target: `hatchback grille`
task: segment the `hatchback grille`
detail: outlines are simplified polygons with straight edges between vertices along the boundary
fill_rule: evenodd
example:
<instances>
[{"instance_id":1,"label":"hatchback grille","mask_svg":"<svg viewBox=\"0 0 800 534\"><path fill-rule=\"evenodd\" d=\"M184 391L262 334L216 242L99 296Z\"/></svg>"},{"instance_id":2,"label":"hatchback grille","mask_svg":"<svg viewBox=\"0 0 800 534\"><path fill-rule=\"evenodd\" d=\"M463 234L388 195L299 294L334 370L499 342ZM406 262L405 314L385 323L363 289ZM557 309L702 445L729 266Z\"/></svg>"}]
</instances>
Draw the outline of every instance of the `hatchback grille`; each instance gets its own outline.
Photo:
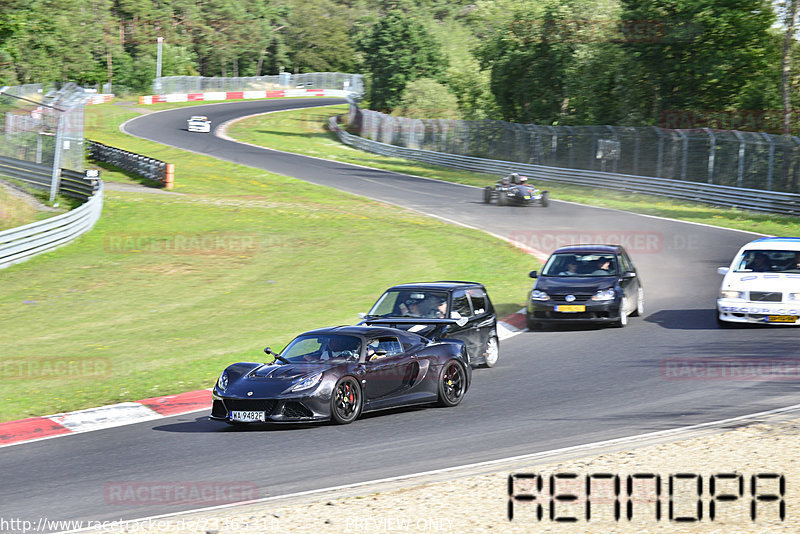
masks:
<instances>
[{"instance_id":1,"label":"hatchback grille","mask_svg":"<svg viewBox=\"0 0 800 534\"><path fill-rule=\"evenodd\" d=\"M584 302L590 300L592 295L588 294L572 294L575 298L574 302ZM559 302L566 302L566 298L567 294L561 295L551 295L552 300Z\"/></svg>"},{"instance_id":2,"label":"hatchback grille","mask_svg":"<svg viewBox=\"0 0 800 534\"><path fill-rule=\"evenodd\" d=\"M273 399L225 399L224 401L225 405L229 411L265 411L267 416L270 415L274 408L277 401Z\"/></svg>"},{"instance_id":3,"label":"hatchback grille","mask_svg":"<svg viewBox=\"0 0 800 534\"><path fill-rule=\"evenodd\" d=\"M763 292L751 291L749 294L749 298L751 301L774 302L782 302L782 292Z\"/></svg>"}]
</instances>

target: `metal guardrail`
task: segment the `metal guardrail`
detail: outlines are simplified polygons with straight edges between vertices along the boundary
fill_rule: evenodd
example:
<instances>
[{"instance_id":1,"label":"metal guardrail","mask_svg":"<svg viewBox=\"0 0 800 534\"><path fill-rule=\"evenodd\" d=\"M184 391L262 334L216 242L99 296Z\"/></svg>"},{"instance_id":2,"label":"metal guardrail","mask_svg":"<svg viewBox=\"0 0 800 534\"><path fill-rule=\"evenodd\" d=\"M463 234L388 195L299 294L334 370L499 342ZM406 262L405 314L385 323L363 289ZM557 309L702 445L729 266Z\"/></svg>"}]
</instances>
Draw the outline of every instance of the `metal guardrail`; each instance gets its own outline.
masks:
<instances>
[{"instance_id":1,"label":"metal guardrail","mask_svg":"<svg viewBox=\"0 0 800 534\"><path fill-rule=\"evenodd\" d=\"M642 176L554 167L478 158L396 146L367 139L346 132L338 124L336 116L329 119L329 127L344 143L360 149L388 156L411 159L431 164L496 175L520 172L536 181L549 181L632 192L745 209L791 215L800 215L800 194L777 192Z\"/></svg>"},{"instance_id":2,"label":"metal guardrail","mask_svg":"<svg viewBox=\"0 0 800 534\"><path fill-rule=\"evenodd\" d=\"M0 156L0 174L13 178L36 188L49 190L51 186L52 172L50 166ZM86 201L92 194L93 190L91 183L84 179L83 173L67 169L60 169L59 191L62 195Z\"/></svg>"},{"instance_id":3,"label":"metal guardrail","mask_svg":"<svg viewBox=\"0 0 800 534\"><path fill-rule=\"evenodd\" d=\"M68 212L50 218L0 232L0 269L26 260L38 254L49 251L68 243L91 229L100 217L103 203L103 185L101 181L89 182L84 179L82 174L75 171L62 170L61 193L86 201L81 206ZM25 167L33 164L18 161L16 165L4 158L0 158L0 174L7 175L39 188L49 189L49 167L40 166L26 171ZM47 176L46 180L40 176L43 168Z\"/></svg>"},{"instance_id":4,"label":"metal guardrail","mask_svg":"<svg viewBox=\"0 0 800 534\"><path fill-rule=\"evenodd\" d=\"M162 184L169 185L168 175L169 165L165 162L137 154L89 140L86 140L89 153L89 158L95 161L109 163L119 168L145 178L158 182Z\"/></svg>"}]
</instances>

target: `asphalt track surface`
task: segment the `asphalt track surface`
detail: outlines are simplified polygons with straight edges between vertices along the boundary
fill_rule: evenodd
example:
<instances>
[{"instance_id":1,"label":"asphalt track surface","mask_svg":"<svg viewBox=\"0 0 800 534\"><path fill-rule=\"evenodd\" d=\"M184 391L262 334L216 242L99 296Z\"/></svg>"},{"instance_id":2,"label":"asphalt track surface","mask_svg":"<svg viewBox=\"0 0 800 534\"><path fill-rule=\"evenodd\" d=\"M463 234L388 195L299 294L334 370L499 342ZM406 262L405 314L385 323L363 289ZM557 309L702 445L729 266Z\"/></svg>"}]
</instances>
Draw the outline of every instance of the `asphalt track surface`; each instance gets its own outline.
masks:
<instances>
[{"instance_id":1,"label":"asphalt track surface","mask_svg":"<svg viewBox=\"0 0 800 534\"><path fill-rule=\"evenodd\" d=\"M472 388L457 409L420 408L368 416L350 425L281 426L240 430L207 420L202 412L0 449L0 517L109 520L128 519L196 508L203 504L169 504L154 496L122 502L111 493L121 487L152 484L179 485L185 482L241 483L255 485L261 498L520 455L732 417L797 403L798 380L675 380L665 374L665 360L684 358L751 358L767 360L797 356L797 328L748 328L720 330L716 325L713 308L721 279L715 267L727 265L738 247L756 237L751 234L554 201L549 208L484 205L478 189L256 148L185 130L186 120L191 114L206 114L215 126L239 116L342 101L322 98L310 100L255 101L186 108L145 115L128 123L125 131L141 137L426 212L533 245L544 245L556 235L566 240L578 236L618 235L646 242L629 248L646 290L646 312L643 318L631 318L626 328L556 328L519 334L503 343L498 366L474 371ZM522 303L528 282L527 273L509 272L507 277L519 280ZM408 282L398 269L398 282Z\"/></svg>"}]
</instances>

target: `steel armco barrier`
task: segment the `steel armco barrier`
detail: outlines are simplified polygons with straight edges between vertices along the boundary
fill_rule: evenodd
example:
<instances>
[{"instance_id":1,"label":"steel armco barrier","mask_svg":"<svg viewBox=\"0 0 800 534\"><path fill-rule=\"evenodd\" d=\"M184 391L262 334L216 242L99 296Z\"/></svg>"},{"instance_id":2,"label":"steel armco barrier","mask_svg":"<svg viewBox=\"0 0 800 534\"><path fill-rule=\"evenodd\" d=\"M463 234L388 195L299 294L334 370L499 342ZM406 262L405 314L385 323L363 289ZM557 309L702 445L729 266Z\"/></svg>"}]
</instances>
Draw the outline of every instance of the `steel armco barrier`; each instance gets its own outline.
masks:
<instances>
[{"instance_id":1,"label":"steel armco barrier","mask_svg":"<svg viewBox=\"0 0 800 534\"><path fill-rule=\"evenodd\" d=\"M61 193L85 201L81 206L68 212L50 218L0 232L0 269L26 260L38 254L49 251L68 243L91 229L100 217L103 203L103 184L99 179L93 183L84 180L81 173L62 169L61 183L62 187ZM17 161L16 164L8 158L0 158L0 174L8 175L42 189L49 189L50 167Z\"/></svg>"},{"instance_id":2,"label":"steel armco barrier","mask_svg":"<svg viewBox=\"0 0 800 534\"><path fill-rule=\"evenodd\" d=\"M651 177L553 167L471 157L397 146L366 139L346 132L338 124L336 116L329 119L329 127L344 143L360 149L388 156L411 159L431 164L496 175L503 175L513 172L520 172L535 180L574 184L583 186L604 188L738 208L791 215L800 215L800 194L776 192Z\"/></svg>"},{"instance_id":3,"label":"steel armco barrier","mask_svg":"<svg viewBox=\"0 0 800 534\"><path fill-rule=\"evenodd\" d=\"M86 140L89 152L89 158L95 161L109 163L119 168L145 178L164 184L166 183L167 175L167 163L151 158L106 145L90 140Z\"/></svg>"}]
</instances>

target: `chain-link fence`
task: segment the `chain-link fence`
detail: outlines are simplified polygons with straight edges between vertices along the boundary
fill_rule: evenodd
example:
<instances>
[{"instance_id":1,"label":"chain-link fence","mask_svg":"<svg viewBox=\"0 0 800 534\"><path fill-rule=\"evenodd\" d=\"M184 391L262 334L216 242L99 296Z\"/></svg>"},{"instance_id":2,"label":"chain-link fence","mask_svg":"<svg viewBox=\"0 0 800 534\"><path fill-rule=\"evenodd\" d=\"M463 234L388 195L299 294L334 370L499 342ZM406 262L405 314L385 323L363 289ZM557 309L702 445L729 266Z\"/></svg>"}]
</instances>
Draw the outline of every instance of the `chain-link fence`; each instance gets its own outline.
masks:
<instances>
[{"instance_id":1,"label":"chain-link fence","mask_svg":"<svg viewBox=\"0 0 800 534\"><path fill-rule=\"evenodd\" d=\"M66 84L60 90L53 89L45 92L40 84L32 84L24 86L0 88L0 126L4 136L0 144L0 155L36 163L82 171L84 167L83 142L84 118L84 105L87 96L82 89L73 84Z\"/></svg>"},{"instance_id":2,"label":"chain-link fence","mask_svg":"<svg viewBox=\"0 0 800 534\"><path fill-rule=\"evenodd\" d=\"M332 89L345 90L360 94L363 93L363 76L358 74L334 73L314 73L298 74L282 73L277 75L250 77L224 77L172 76L156 78L153 83L154 94L162 95L167 94L198 93L212 91L276 90L294 88Z\"/></svg>"},{"instance_id":3,"label":"chain-link fence","mask_svg":"<svg viewBox=\"0 0 800 534\"><path fill-rule=\"evenodd\" d=\"M84 107L87 97L82 88L70 83L58 89L52 89L46 92L41 84L0 88L0 130L3 136L0 142L0 156L50 166L53 170L52 177L51 200L56 192L61 169L69 169L82 172L84 168Z\"/></svg>"},{"instance_id":4,"label":"chain-link fence","mask_svg":"<svg viewBox=\"0 0 800 534\"><path fill-rule=\"evenodd\" d=\"M437 119L415 119L396 117L369 110L358 110L350 130L365 138L393 145L488 159L502 160L547 166L654 177L782 192L800 193L800 137L753 132L712 130L708 128L683 130L652 127L588 126L547 126L488 120L468 121Z\"/></svg>"}]
</instances>

